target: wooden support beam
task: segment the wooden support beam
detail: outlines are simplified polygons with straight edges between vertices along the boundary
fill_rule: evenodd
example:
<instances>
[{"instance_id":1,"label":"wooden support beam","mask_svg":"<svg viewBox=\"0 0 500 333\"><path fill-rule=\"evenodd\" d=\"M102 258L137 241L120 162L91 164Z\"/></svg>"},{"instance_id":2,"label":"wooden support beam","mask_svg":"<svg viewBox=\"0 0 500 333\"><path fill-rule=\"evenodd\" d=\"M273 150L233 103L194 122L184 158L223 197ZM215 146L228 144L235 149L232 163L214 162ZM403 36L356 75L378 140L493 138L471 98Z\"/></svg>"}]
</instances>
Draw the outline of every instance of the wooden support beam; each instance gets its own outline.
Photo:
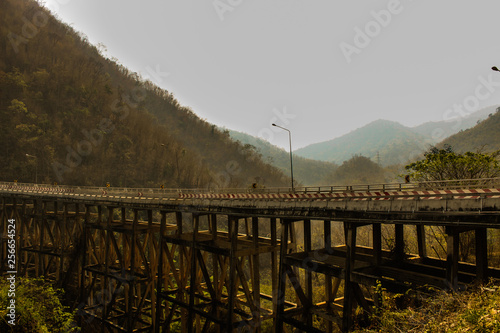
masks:
<instances>
[{"instance_id":1,"label":"wooden support beam","mask_svg":"<svg viewBox=\"0 0 500 333\"><path fill-rule=\"evenodd\" d=\"M324 274L325 282L325 293L326 309L327 313L331 312L332 310L330 305L333 301L335 296L332 293L332 276ZM324 247L327 254L333 254L331 235L331 220L323 220L324 232ZM333 328L331 320L325 320L325 325L328 332L332 332Z\"/></svg>"},{"instance_id":2,"label":"wooden support beam","mask_svg":"<svg viewBox=\"0 0 500 333\"><path fill-rule=\"evenodd\" d=\"M45 214L45 204L46 203L41 200L36 200L36 207L37 217L35 217L38 223L38 227L40 231L38 246L39 250L43 252L43 245L45 237L45 230L44 226ZM36 270L37 276L44 276L45 274L44 270L43 259L41 256L37 256L38 260L37 271Z\"/></svg>"},{"instance_id":3,"label":"wooden support beam","mask_svg":"<svg viewBox=\"0 0 500 333\"><path fill-rule=\"evenodd\" d=\"M344 300L342 320L342 330L347 331L351 328L353 323L352 312L354 297L354 289L351 274L354 266L356 242L356 233L357 229L355 224L346 222L344 223L346 240L346 246L347 248L345 262L344 296Z\"/></svg>"},{"instance_id":4,"label":"wooden support beam","mask_svg":"<svg viewBox=\"0 0 500 333\"><path fill-rule=\"evenodd\" d=\"M373 226L372 227L373 235L372 233L373 241L373 247L374 263L376 266L380 266L382 261L382 239L381 224L379 223L375 223L371 225Z\"/></svg>"},{"instance_id":5,"label":"wooden support beam","mask_svg":"<svg viewBox=\"0 0 500 333\"><path fill-rule=\"evenodd\" d=\"M305 252L310 253L312 249L312 243L311 224L311 220L306 219L303 221L304 233L304 248ZM313 295L312 278L312 273L310 270L306 270L304 274L305 274L305 293L307 298L312 302ZM303 315L303 320L310 326L312 326L312 316L309 311L305 311Z\"/></svg>"},{"instance_id":6,"label":"wooden support beam","mask_svg":"<svg viewBox=\"0 0 500 333\"><path fill-rule=\"evenodd\" d=\"M394 251L396 260L403 260L405 255L405 251L404 232L404 225L402 224L395 224L395 247Z\"/></svg>"},{"instance_id":7,"label":"wooden support beam","mask_svg":"<svg viewBox=\"0 0 500 333\"><path fill-rule=\"evenodd\" d=\"M156 314L153 329L155 333L159 333L161 325L160 323L161 319L161 293L163 288L164 280L163 274L164 250L163 251L165 245L163 238L166 228L166 211L160 211L161 218L160 221L160 226L159 245L157 257L158 261L157 260L158 271L156 283Z\"/></svg>"},{"instance_id":8,"label":"wooden support beam","mask_svg":"<svg viewBox=\"0 0 500 333\"><path fill-rule=\"evenodd\" d=\"M253 263L253 274L252 279L253 295L254 309L253 318L256 328L255 332L260 332L260 315L261 317L260 310L261 305L260 298L260 267L259 254L257 253L252 257ZM252 226L253 248L258 250L259 244L259 217L252 217Z\"/></svg>"},{"instance_id":9,"label":"wooden support beam","mask_svg":"<svg viewBox=\"0 0 500 333\"><path fill-rule=\"evenodd\" d=\"M212 281L210 279L210 275L209 273L202 254L200 251L194 251L197 252L197 257L198 265L203 275L204 281L205 279L205 284L212 300L212 302L216 302L215 298L216 296L215 290L213 287Z\"/></svg>"},{"instance_id":10,"label":"wooden support beam","mask_svg":"<svg viewBox=\"0 0 500 333\"><path fill-rule=\"evenodd\" d=\"M130 258L129 273L133 278L136 272L136 263L138 255L137 237L137 232L139 220L139 210L134 208L133 213L132 233L130 236ZM127 315L128 313L127 322L127 329L132 330L134 326L134 320L135 318L134 313L135 297L140 298L141 294L137 295L135 293L135 283L131 282L128 286L128 302ZM112 209L110 209L110 214L112 219ZM113 233L110 229L107 233Z\"/></svg>"},{"instance_id":11,"label":"wooden support beam","mask_svg":"<svg viewBox=\"0 0 500 333\"><path fill-rule=\"evenodd\" d=\"M190 275L189 298L189 306L187 323L188 327L188 333L193 332L194 314L196 286L197 265L196 260L197 257L196 252L197 252L196 245L196 236L198 232L199 224L199 215L195 214L192 214L193 224L193 228L191 248L191 264Z\"/></svg>"},{"instance_id":12,"label":"wooden support beam","mask_svg":"<svg viewBox=\"0 0 500 333\"><path fill-rule=\"evenodd\" d=\"M217 240L217 230L218 232L217 223L217 216L216 214L212 214L210 215L209 216L209 228L211 232L212 236L212 239L215 243Z\"/></svg>"},{"instance_id":13,"label":"wooden support beam","mask_svg":"<svg viewBox=\"0 0 500 333\"><path fill-rule=\"evenodd\" d=\"M427 257L426 240L425 226L423 225L416 225L417 239L418 253L419 257L423 258Z\"/></svg>"},{"instance_id":14,"label":"wooden support beam","mask_svg":"<svg viewBox=\"0 0 500 333\"><path fill-rule=\"evenodd\" d=\"M458 230L453 227L446 227L447 247L446 273L446 280L451 289L457 289L458 285L458 272L459 250L459 239L460 235Z\"/></svg>"},{"instance_id":15,"label":"wooden support beam","mask_svg":"<svg viewBox=\"0 0 500 333\"><path fill-rule=\"evenodd\" d=\"M218 305L221 300L222 291L218 287L220 274L219 271L219 256L215 253L211 253L212 263L212 270L214 290L214 298L215 300L212 305L212 309L211 313L214 317L219 318L220 314ZM212 238L215 243L217 240L218 227L217 222L217 215L213 213L210 217L211 225ZM220 330L220 325L219 328Z\"/></svg>"},{"instance_id":16,"label":"wooden support beam","mask_svg":"<svg viewBox=\"0 0 500 333\"><path fill-rule=\"evenodd\" d=\"M364 309L366 313L371 313L371 308L368 303L364 296L362 291L358 283L352 283L353 291L353 293L358 304Z\"/></svg>"},{"instance_id":17,"label":"wooden support beam","mask_svg":"<svg viewBox=\"0 0 500 333\"><path fill-rule=\"evenodd\" d=\"M298 275L294 272L293 268L288 265L284 264L282 265L286 266L285 270L294 289L302 305L303 309L303 316L305 312L307 314L312 306L312 301L306 294L302 288L300 283L300 279ZM308 325L312 325L309 322Z\"/></svg>"},{"instance_id":18,"label":"wooden support beam","mask_svg":"<svg viewBox=\"0 0 500 333\"><path fill-rule=\"evenodd\" d=\"M80 268L81 273L80 278L80 303L86 303L85 296L85 269L87 262L87 245L88 247L87 240L88 236L87 234L88 230L87 230L90 217L90 208L87 204L85 207L85 217L83 225L82 244L83 248L82 251L81 270Z\"/></svg>"},{"instance_id":19,"label":"wooden support beam","mask_svg":"<svg viewBox=\"0 0 500 333\"><path fill-rule=\"evenodd\" d=\"M278 283L279 275L278 268L278 252L274 251L270 252L271 262L271 274L272 296L272 300L273 304L272 311L274 315L273 322L273 327L276 328L277 318L278 293L279 288ZM270 218L271 240L271 246L275 249L278 243L277 238L277 218ZM283 242L281 248L283 248Z\"/></svg>"},{"instance_id":20,"label":"wooden support beam","mask_svg":"<svg viewBox=\"0 0 500 333\"><path fill-rule=\"evenodd\" d=\"M328 314L332 311L331 305L332 301L333 303L334 297L332 294L332 277L328 275L324 275L325 279L325 284L326 310ZM332 326L332 322L328 320L325 320L325 325L327 329L327 332L332 332L333 327Z\"/></svg>"},{"instance_id":21,"label":"wooden support beam","mask_svg":"<svg viewBox=\"0 0 500 333\"><path fill-rule=\"evenodd\" d=\"M487 247L488 243L487 236L487 228L476 228L475 231L476 258L476 277L478 281L483 281L483 282L487 281L488 277L488 254Z\"/></svg>"},{"instance_id":22,"label":"wooden support beam","mask_svg":"<svg viewBox=\"0 0 500 333\"><path fill-rule=\"evenodd\" d=\"M229 280L228 303L228 307L226 327L227 332L232 332L232 325L234 318L234 310L236 294L237 293L236 286L236 273L237 257L235 256L237 249L238 231L239 221L237 217L229 216L230 234L231 247L230 251L229 264Z\"/></svg>"},{"instance_id":23,"label":"wooden support beam","mask_svg":"<svg viewBox=\"0 0 500 333\"><path fill-rule=\"evenodd\" d=\"M274 332L284 332L284 321L283 321L285 302L286 285L287 271L287 266L283 264L285 257L287 253L287 249L289 226L292 222L287 220L280 220L281 224L281 244L280 257L279 274L278 283L277 306L277 318Z\"/></svg>"},{"instance_id":24,"label":"wooden support beam","mask_svg":"<svg viewBox=\"0 0 500 333\"><path fill-rule=\"evenodd\" d=\"M110 257L110 247L112 243L111 240L112 234L111 223L113 219L113 207L108 207L108 216L106 220L105 239L104 269L104 282L101 286L102 295L104 295L102 300L104 307L102 314L101 319L103 323L107 320L107 317L110 311L109 301L110 289L111 284L109 280L109 271L110 265L112 261Z\"/></svg>"},{"instance_id":25,"label":"wooden support beam","mask_svg":"<svg viewBox=\"0 0 500 333\"><path fill-rule=\"evenodd\" d=\"M325 220L323 221L324 225L324 247L326 251L328 254L332 254L332 246L331 227L331 221L329 220Z\"/></svg>"}]
</instances>

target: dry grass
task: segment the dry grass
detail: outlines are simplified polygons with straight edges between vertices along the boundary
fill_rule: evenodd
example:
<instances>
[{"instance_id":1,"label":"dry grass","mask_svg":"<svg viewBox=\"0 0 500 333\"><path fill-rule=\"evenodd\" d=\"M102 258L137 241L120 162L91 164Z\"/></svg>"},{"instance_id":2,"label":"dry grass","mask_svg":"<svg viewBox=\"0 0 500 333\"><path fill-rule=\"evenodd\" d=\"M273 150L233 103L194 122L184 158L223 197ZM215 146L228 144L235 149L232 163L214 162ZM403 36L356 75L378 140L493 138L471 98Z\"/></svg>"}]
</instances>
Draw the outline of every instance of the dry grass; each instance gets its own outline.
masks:
<instances>
[{"instance_id":1,"label":"dry grass","mask_svg":"<svg viewBox=\"0 0 500 333\"><path fill-rule=\"evenodd\" d=\"M487 285L470 287L467 291L454 293L441 291L436 291L432 296L421 298L416 302L409 302L405 308L401 309L396 306L398 297L385 295L382 307L376 310L372 318L370 327L356 330L356 332L442 332L500 332L500 281L495 281ZM418 302L418 306L413 305Z\"/></svg>"}]
</instances>

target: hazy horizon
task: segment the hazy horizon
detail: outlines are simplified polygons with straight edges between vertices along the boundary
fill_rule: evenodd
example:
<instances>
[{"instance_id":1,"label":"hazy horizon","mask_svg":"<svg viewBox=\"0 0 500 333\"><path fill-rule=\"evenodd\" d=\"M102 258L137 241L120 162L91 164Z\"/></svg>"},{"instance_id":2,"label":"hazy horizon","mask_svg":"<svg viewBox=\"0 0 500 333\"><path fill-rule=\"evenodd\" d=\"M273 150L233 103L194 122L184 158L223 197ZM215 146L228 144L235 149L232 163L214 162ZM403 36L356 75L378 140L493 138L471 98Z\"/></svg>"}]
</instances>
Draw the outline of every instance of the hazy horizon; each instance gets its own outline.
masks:
<instances>
[{"instance_id":1,"label":"hazy horizon","mask_svg":"<svg viewBox=\"0 0 500 333\"><path fill-rule=\"evenodd\" d=\"M64 22L86 35L92 44L104 43L103 53L174 94L180 103L191 108L202 118L219 126L261 137L280 147L288 147L288 133L270 125L274 122L293 131L293 150L315 143L333 139L378 119L392 120L411 127L430 121L439 121L469 114L487 106L500 104L500 75L489 68L500 63L500 46L495 42L500 25L495 13L500 9L500 3L493 1L469 2L464 0L433 3L404 0L345 2L276 2L231 0L150 2L78 0L46 0L46 5Z\"/></svg>"}]
</instances>

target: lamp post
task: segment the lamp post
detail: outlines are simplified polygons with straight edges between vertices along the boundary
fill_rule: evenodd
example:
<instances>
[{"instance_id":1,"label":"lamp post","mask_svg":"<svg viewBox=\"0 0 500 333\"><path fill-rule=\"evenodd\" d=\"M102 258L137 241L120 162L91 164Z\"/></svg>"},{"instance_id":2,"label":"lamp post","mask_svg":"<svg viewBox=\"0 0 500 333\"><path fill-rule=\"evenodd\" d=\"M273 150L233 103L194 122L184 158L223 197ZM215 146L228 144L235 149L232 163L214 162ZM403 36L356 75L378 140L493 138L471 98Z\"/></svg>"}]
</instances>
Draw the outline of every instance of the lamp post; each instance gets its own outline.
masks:
<instances>
[{"instance_id":1,"label":"lamp post","mask_svg":"<svg viewBox=\"0 0 500 333\"><path fill-rule=\"evenodd\" d=\"M29 158L33 158L35 161L35 184L37 184L37 157L33 155L27 154L26 152L25 156Z\"/></svg>"},{"instance_id":2,"label":"lamp post","mask_svg":"<svg viewBox=\"0 0 500 333\"><path fill-rule=\"evenodd\" d=\"M273 123L272 126L274 126L282 129L288 132L289 136L290 154L291 175L291 182L292 192L294 192L294 186L293 171L293 167L292 152L291 135L291 131L285 128L280 126Z\"/></svg>"}]
</instances>

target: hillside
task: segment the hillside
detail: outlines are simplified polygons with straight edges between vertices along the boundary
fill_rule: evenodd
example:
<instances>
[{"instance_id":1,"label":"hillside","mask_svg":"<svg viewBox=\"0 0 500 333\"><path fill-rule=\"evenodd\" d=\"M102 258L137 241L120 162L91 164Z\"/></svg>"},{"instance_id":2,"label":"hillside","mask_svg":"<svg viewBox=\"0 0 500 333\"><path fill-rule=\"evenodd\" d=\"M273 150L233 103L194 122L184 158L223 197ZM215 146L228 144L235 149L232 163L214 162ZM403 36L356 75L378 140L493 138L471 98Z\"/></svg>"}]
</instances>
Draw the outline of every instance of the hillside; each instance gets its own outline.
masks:
<instances>
[{"instance_id":1,"label":"hillside","mask_svg":"<svg viewBox=\"0 0 500 333\"><path fill-rule=\"evenodd\" d=\"M161 89L114 61L101 56L97 48L91 45L83 34L60 22L34 0L5 0L0 2L0 143L0 180L8 181L35 182L90 185L135 186L197 187L247 187L258 178L265 186L282 186L289 183L289 178L279 170L263 162L257 154L231 139L227 131L221 131L211 124L202 120L190 109L179 104L172 93Z\"/></svg>"},{"instance_id":2,"label":"hillside","mask_svg":"<svg viewBox=\"0 0 500 333\"><path fill-rule=\"evenodd\" d=\"M479 122L487 118L489 114L495 113L497 106L490 106L479 110L465 117L454 118L446 121L445 120L437 122L427 122L411 128L415 132L420 134L428 138L435 143L439 142L446 138L459 132L473 127Z\"/></svg>"},{"instance_id":3,"label":"hillside","mask_svg":"<svg viewBox=\"0 0 500 333\"><path fill-rule=\"evenodd\" d=\"M369 158L383 166L405 163L415 155L427 150L429 144L427 139L422 135L414 132L410 129L396 122L384 120L377 120L361 128L355 130L341 137L328 141L310 145L295 151L296 154L307 158L333 162L339 164L355 155L361 155Z\"/></svg>"},{"instance_id":4,"label":"hillside","mask_svg":"<svg viewBox=\"0 0 500 333\"><path fill-rule=\"evenodd\" d=\"M395 164L404 164L413 159L433 145L454 134L472 127L496 111L497 106L490 106L477 111L465 117L456 118L435 122L427 122L415 127L406 127L396 122L385 120L378 120L338 138L308 146L297 150L296 154L307 158L325 161L330 161L340 164L355 155L360 155L368 157L384 166Z\"/></svg>"},{"instance_id":5,"label":"hillside","mask_svg":"<svg viewBox=\"0 0 500 333\"><path fill-rule=\"evenodd\" d=\"M257 154L260 154L265 161L281 170L288 175L290 172L290 152L273 145L266 141L244 133L230 130L229 133L233 139L239 141L246 146L255 150ZM294 179L297 183L305 186L318 185L324 185L322 182L326 176L336 169L337 165L333 163L309 159L293 154L293 159Z\"/></svg>"},{"instance_id":6,"label":"hillside","mask_svg":"<svg viewBox=\"0 0 500 333\"><path fill-rule=\"evenodd\" d=\"M492 114L486 119L482 121L472 128L460 132L447 138L438 145L440 147L446 144L451 146L453 150L459 153L470 151L476 151L479 149L485 152L492 152L500 149L500 112L497 111L493 114Z\"/></svg>"}]
</instances>

